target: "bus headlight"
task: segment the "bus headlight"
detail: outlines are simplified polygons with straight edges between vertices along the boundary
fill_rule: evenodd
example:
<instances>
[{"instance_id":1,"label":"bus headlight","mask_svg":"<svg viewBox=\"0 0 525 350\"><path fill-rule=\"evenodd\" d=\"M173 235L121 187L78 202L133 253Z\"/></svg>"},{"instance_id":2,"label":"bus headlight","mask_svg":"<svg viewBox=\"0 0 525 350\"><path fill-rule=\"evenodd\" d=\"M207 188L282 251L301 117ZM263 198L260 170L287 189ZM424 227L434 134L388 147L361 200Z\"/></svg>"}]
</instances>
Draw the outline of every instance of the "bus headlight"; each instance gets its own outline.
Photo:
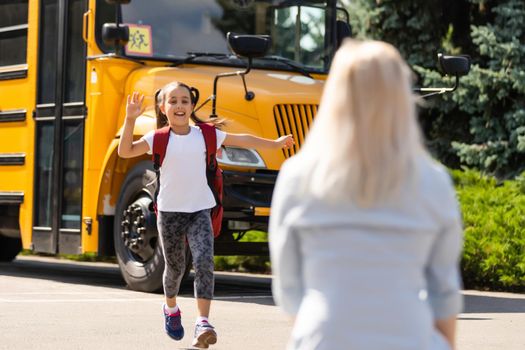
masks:
<instances>
[{"instance_id":1,"label":"bus headlight","mask_svg":"<svg viewBox=\"0 0 525 350\"><path fill-rule=\"evenodd\" d=\"M240 148L232 147L225 147L225 146L221 148L221 152L217 152L217 160L219 164L257 168L267 168L264 162L260 156L255 150L251 149Z\"/></svg>"}]
</instances>

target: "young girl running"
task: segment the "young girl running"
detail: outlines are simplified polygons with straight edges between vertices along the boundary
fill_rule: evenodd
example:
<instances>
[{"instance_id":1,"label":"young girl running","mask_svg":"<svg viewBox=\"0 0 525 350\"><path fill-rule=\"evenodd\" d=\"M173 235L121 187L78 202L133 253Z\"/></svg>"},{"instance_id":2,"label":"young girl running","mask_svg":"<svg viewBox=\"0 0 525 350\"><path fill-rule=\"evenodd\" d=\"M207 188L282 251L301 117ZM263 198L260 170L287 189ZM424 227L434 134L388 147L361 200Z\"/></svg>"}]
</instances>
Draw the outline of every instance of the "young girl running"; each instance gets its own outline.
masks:
<instances>
[{"instance_id":1,"label":"young girl running","mask_svg":"<svg viewBox=\"0 0 525 350\"><path fill-rule=\"evenodd\" d=\"M193 259L193 267L195 271L194 292L197 301L198 317L196 321L193 345L200 348L206 348L217 341L217 335L213 327L208 321L214 289L213 236L210 209L217 205L206 178L206 152L204 138L199 127L190 125L190 118L196 123L203 122L196 117L193 111L197 98L192 87L179 82L174 82L165 86L156 93L157 128L168 124L171 130L164 161L160 171L160 187L157 200L157 225L165 262L163 281L165 300L163 311L165 318L165 330L170 337L179 341L185 336L181 320L181 311L176 300L186 264L184 251L187 238ZM136 119L143 111L143 95L136 92L127 97L126 116L118 150L119 157L127 158L139 156L153 150L154 131L149 132L137 141L133 141L133 130ZM274 140L261 138L247 134L231 134L216 129L218 149L221 145L248 148L283 148L292 146L295 142L290 134Z\"/></svg>"}]
</instances>

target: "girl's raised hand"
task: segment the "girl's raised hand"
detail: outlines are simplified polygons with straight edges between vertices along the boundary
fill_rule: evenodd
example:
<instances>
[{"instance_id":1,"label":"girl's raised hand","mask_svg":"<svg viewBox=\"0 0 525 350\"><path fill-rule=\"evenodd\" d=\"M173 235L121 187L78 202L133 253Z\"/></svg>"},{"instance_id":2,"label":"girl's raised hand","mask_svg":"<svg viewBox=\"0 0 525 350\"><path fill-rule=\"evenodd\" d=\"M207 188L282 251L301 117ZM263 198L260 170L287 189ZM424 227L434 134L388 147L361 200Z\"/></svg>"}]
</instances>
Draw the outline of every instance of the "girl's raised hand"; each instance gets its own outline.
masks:
<instances>
[{"instance_id":1,"label":"girl's raised hand","mask_svg":"<svg viewBox=\"0 0 525 350\"><path fill-rule=\"evenodd\" d=\"M278 144L280 148L288 148L292 147L295 143L295 142L292 135L284 135L286 136L282 136L275 141Z\"/></svg>"},{"instance_id":2,"label":"girl's raised hand","mask_svg":"<svg viewBox=\"0 0 525 350\"><path fill-rule=\"evenodd\" d=\"M129 119L135 120L137 117L141 115L144 110L143 102L144 100L144 95L141 94L135 91L132 95L128 95L127 97L126 114L126 118Z\"/></svg>"}]
</instances>

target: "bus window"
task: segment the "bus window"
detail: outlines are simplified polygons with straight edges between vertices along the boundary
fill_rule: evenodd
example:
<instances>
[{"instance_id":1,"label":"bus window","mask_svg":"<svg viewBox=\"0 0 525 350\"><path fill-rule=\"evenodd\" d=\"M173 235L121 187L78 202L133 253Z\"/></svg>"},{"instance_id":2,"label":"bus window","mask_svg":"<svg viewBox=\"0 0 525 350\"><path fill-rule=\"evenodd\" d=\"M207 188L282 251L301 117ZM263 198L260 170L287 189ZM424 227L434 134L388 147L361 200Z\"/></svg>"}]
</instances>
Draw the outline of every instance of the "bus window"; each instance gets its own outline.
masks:
<instances>
[{"instance_id":1,"label":"bus window","mask_svg":"<svg viewBox=\"0 0 525 350\"><path fill-rule=\"evenodd\" d=\"M27 48L28 11L28 0L5 0L0 2L0 68L7 66L12 66L26 64Z\"/></svg>"},{"instance_id":2,"label":"bus window","mask_svg":"<svg viewBox=\"0 0 525 350\"><path fill-rule=\"evenodd\" d=\"M226 39L226 32L231 31L245 33L254 33L254 6L240 9L223 1L213 0L187 1L160 0L152 6L151 2L134 1L122 6L122 22L131 26L135 25L147 27L151 35L152 52L150 56L154 58L166 58L183 57L189 52L230 53ZM112 49L103 43L100 36L102 25L107 22L115 22L115 6L107 4L105 0L97 0L97 13L95 21L97 39L97 43L104 52L111 52Z\"/></svg>"},{"instance_id":3,"label":"bus window","mask_svg":"<svg viewBox=\"0 0 525 350\"><path fill-rule=\"evenodd\" d=\"M272 50L273 54L299 62L308 67L321 70L325 68L325 12L324 8L303 6L277 8L274 15L272 28L273 46Z\"/></svg>"}]
</instances>

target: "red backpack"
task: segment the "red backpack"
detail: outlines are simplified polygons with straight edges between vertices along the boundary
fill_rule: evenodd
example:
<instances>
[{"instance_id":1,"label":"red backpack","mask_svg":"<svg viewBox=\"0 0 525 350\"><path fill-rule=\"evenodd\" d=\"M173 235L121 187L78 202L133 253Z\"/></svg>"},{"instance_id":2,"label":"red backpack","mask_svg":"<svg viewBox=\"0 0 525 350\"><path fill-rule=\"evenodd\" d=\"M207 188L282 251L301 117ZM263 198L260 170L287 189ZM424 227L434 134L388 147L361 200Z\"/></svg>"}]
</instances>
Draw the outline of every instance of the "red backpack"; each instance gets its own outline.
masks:
<instances>
[{"instance_id":1,"label":"red backpack","mask_svg":"<svg viewBox=\"0 0 525 350\"><path fill-rule=\"evenodd\" d=\"M223 196L223 180L222 171L218 166L216 158L217 143L215 126L204 123L198 123L197 125L201 130L204 137L206 152L206 175L208 184L215 198L217 205L211 209L211 215L214 237L218 237L220 233L221 229L223 214L222 198ZM160 168L163 162L166 152L167 146L169 139L170 127L168 126L155 130L153 142L153 153L152 157L154 164L154 168L157 175L157 187L154 198L154 208L156 214L157 212L157 198L160 187Z\"/></svg>"}]
</instances>

